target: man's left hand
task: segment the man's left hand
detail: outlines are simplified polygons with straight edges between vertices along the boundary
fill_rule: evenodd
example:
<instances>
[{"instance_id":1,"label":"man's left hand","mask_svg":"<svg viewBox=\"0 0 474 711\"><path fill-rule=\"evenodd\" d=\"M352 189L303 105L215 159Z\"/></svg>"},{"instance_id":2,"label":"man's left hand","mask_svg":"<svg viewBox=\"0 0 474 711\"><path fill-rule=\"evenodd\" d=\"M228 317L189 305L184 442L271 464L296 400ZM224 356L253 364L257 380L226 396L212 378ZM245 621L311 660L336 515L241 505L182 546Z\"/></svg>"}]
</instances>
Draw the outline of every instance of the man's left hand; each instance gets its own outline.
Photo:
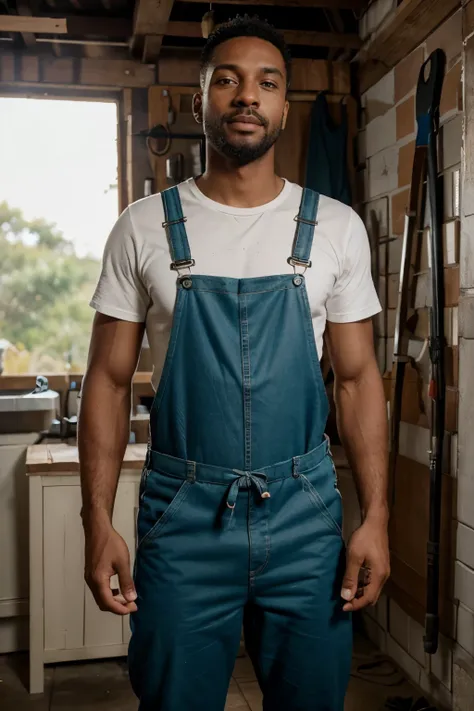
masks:
<instances>
[{"instance_id":1,"label":"man's left hand","mask_svg":"<svg viewBox=\"0 0 474 711\"><path fill-rule=\"evenodd\" d=\"M357 611L369 605L376 605L384 585L390 574L390 563L387 524L367 519L359 529L353 534L347 549L347 557L346 570L340 596L347 601L343 608L344 611ZM361 586L360 580L361 568L366 568L366 579Z\"/></svg>"}]
</instances>

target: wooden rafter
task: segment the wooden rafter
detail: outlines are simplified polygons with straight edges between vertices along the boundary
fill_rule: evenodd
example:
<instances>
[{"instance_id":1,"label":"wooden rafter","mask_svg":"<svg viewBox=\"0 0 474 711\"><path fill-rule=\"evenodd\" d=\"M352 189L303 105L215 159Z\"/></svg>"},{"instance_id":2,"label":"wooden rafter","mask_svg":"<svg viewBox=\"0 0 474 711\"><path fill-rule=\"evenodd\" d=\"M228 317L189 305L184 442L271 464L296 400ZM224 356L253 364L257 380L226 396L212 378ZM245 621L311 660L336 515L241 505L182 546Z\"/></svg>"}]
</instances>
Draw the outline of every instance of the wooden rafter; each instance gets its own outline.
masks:
<instances>
[{"instance_id":1,"label":"wooden rafter","mask_svg":"<svg viewBox=\"0 0 474 711\"><path fill-rule=\"evenodd\" d=\"M67 34L67 27L65 18L60 19L43 17L31 17L15 15L0 15L0 31L9 32L30 33Z\"/></svg>"},{"instance_id":2,"label":"wooden rafter","mask_svg":"<svg viewBox=\"0 0 474 711\"><path fill-rule=\"evenodd\" d=\"M190 22L159 20L157 15L152 16L138 13L133 24L128 20L119 18L69 16L61 18L53 18L0 15L0 31L27 33L72 35L76 37L84 37L85 44L88 36L103 36L110 39L115 37L128 38L133 36L135 49L139 48L143 53L142 58L145 63L156 61L161 49L163 36L202 39L202 31L200 22ZM344 50L358 50L361 46L361 41L358 35L352 33L336 32L316 32L300 30L282 30L288 44L293 45L333 48ZM171 11L172 2L167 0L167 12Z\"/></svg>"},{"instance_id":3,"label":"wooden rafter","mask_svg":"<svg viewBox=\"0 0 474 711\"><path fill-rule=\"evenodd\" d=\"M345 27L340 10L328 9L324 9L323 11L330 27L331 31L336 31L341 33L345 33ZM335 59L340 52L338 48L331 47L333 48L329 48L328 58L331 62Z\"/></svg>"},{"instance_id":4,"label":"wooden rafter","mask_svg":"<svg viewBox=\"0 0 474 711\"><path fill-rule=\"evenodd\" d=\"M362 43L358 35L354 34L317 32L294 30L282 30L286 41L289 45L328 47L340 48L344 50L359 49ZM156 26L156 36L149 35L146 39L145 52L147 56L146 61L154 61L158 55L164 35L171 37L202 38L201 24L197 22L185 22L171 21Z\"/></svg>"},{"instance_id":5,"label":"wooden rafter","mask_svg":"<svg viewBox=\"0 0 474 711\"><path fill-rule=\"evenodd\" d=\"M30 4L27 0L17 0L17 9L18 15L22 16L31 17L33 13ZM31 48L35 45L36 39L34 33L30 32L22 32L21 36L26 46Z\"/></svg>"},{"instance_id":6,"label":"wooden rafter","mask_svg":"<svg viewBox=\"0 0 474 711\"><path fill-rule=\"evenodd\" d=\"M143 49L142 59L146 63L159 55L164 34L163 30L168 22L174 2L174 0L137 0L135 7L133 33L132 51L137 51L137 49ZM147 37L154 37L151 41Z\"/></svg>"},{"instance_id":7,"label":"wooden rafter","mask_svg":"<svg viewBox=\"0 0 474 711\"><path fill-rule=\"evenodd\" d=\"M240 0L213 0L213 4L239 5L243 4L247 6L274 6L294 8L319 8L346 9L360 11L364 9L368 4L368 0L245 0L245 3ZM178 0L176 1L204 4L203 0Z\"/></svg>"},{"instance_id":8,"label":"wooden rafter","mask_svg":"<svg viewBox=\"0 0 474 711\"><path fill-rule=\"evenodd\" d=\"M282 30L288 44L314 46L359 49L362 43L358 35L354 34L317 32L297 30ZM171 21L157 27L157 34L173 37L202 38L202 31L200 22L187 22Z\"/></svg>"}]
</instances>

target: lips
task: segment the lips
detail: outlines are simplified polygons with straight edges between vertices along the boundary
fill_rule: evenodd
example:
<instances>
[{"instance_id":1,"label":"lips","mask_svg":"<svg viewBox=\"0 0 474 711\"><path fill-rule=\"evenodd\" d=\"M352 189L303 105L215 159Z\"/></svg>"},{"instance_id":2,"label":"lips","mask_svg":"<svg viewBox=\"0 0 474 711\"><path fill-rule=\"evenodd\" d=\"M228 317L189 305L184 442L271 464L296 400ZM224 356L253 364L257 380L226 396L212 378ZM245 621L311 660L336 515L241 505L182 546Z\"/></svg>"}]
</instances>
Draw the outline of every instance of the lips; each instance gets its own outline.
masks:
<instances>
[{"instance_id":1,"label":"lips","mask_svg":"<svg viewBox=\"0 0 474 711\"><path fill-rule=\"evenodd\" d=\"M262 122L257 118L253 116L245 115L240 115L232 117L228 122L231 123L237 123L257 125L262 125Z\"/></svg>"}]
</instances>

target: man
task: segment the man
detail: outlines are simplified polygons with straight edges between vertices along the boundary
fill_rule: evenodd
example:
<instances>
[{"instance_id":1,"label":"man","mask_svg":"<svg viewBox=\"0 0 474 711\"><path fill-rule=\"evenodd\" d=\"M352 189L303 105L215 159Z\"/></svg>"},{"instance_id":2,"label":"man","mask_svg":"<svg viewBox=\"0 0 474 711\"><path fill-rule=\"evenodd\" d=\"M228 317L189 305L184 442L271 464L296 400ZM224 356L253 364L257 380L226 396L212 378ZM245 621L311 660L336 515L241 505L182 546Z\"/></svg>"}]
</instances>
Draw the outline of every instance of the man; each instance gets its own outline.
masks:
<instances>
[{"instance_id":1,"label":"man","mask_svg":"<svg viewBox=\"0 0 474 711\"><path fill-rule=\"evenodd\" d=\"M106 245L102 274L91 305L97 310L83 390L79 437L86 546L86 579L101 609L131 615L130 676L142 711L222 711L242 629L263 692L265 711L342 711L351 662L351 612L376 602L389 571L387 536L387 435L383 389L374 354L371 317L381 309L371 279L367 236L361 220L349 207L291 184L274 173L274 145L287 120L290 59L280 35L264 22L244 16L222 26L209 39L203 54L200 92L194 98L195 118L202 124L207 143L207 167L202 177L130 205L120 217ZM146 324L154 361L153 384L157 390L150 416L150 445L141 483L134 582L127 547L111 523L114 495L129 431L130 389ZM339 428L358 484L363 521L345 553L341 532L341 502L325 428L328 406L318 360L325 331L335 377ZM362 596L358 593L361 568L371 572ZM120 592L110 590L110 577L119 575Z\"/></svg>"}]
</instances>

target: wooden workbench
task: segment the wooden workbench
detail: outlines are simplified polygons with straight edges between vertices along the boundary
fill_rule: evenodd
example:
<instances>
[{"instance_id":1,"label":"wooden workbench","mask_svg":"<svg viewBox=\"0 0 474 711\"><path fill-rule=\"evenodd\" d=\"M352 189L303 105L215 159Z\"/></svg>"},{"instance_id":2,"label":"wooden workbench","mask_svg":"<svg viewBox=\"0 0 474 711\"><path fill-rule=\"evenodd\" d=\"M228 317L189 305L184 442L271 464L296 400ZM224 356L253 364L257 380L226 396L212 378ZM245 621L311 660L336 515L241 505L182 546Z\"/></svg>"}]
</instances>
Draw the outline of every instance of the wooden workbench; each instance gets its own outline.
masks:
<instances>
[{"instance_id":1,"label":"wooden workbench","mask_svg":"<svg viewBox=\"0 0 474 711\"><path fill-rule=\"evenodd\" d=\"M33 445L28 448L26 466L26 471L27 475L48 475L67 474L71 475L79 473L79 459L77 446L72 446L65 443L59 443L57 444L47 444ZM141 470L143 466L146 454L147 444L131 444L127 446L122 467L128 470Z\"/></svg>"}]
</instances>

